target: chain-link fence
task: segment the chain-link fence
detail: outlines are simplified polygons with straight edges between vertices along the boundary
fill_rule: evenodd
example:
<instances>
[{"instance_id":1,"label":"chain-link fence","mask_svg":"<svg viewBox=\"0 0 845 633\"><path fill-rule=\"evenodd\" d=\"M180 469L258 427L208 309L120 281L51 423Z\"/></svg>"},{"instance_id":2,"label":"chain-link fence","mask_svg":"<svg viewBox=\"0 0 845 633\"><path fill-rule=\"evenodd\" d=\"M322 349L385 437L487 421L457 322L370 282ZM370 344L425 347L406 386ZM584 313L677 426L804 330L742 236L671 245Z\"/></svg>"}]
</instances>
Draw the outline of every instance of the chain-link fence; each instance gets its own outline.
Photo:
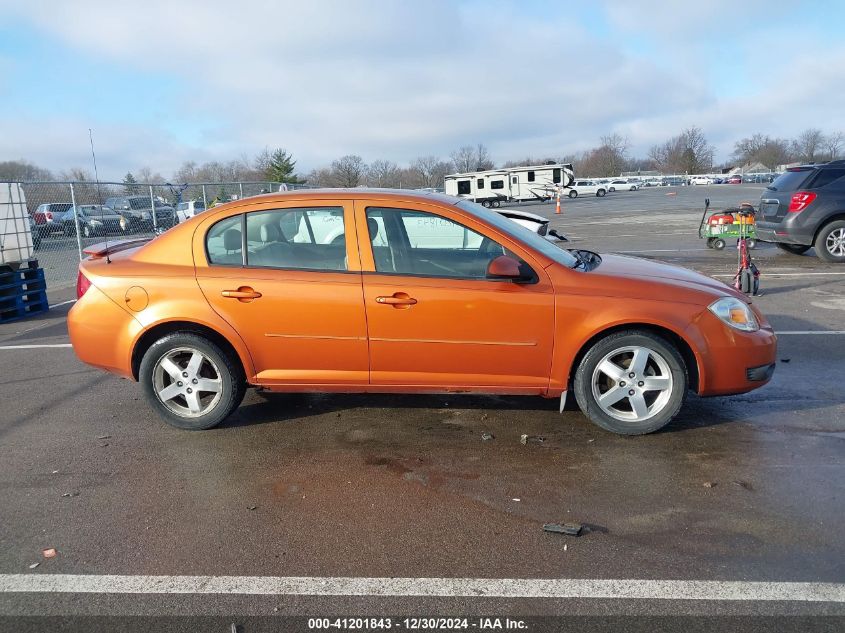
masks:
<instances>
[{"instance_id":1,"label":"chain-link fence","mask_svg":"<svg viewBox=\"0 0 845 633\"><path fill-rule=\"evenodd\" d=\"M194 183L181 185L103 182L31 182L21 183L29 216L35 257L45 272L48 289L53 291L75 286L78 264L85 248L108 238L149 237L218 204L287 188L300 188L305 186L266 182Z\"/></svg>"}]
</instances>

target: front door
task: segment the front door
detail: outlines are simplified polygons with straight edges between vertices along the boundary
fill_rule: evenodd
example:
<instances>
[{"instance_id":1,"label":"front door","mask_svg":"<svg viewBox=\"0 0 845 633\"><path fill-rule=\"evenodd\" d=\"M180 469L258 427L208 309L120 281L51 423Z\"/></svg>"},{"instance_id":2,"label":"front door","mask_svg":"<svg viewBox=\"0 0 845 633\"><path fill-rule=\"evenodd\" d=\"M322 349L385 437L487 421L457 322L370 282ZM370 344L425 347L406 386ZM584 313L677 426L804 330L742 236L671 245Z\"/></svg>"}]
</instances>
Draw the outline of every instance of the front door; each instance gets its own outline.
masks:
<instances>
[{"instance_id":1,"label":"front door","mask_svg":"<svg viewBox=\"0 0 845 633\"><path fill-rule=\"evenodd\" d=\"M540 393L548 387L553 345L554 312L553 289L542 268L485 235L483 226L470 227L473 221L440 209L428 211L424 205L393 208L370 206L357 202L356 215L362 260L364 297L370 345L371 382L375 388L402 385L427 390L462 390L523 393ZM533 279L525 284L486 278L488 261L507 252L521 261L526 276Z\"/></svg>"},{"instance_id":2,"label":"front door","mask_svg":"<svg viewBox=\"0 0 845 633\"><path fill-rule=\"evenodd\" d=\"M246 342L254 362L259 383L300 389L308 385L337 384L365 386L368 382L368 357L361 277L351 202L314 201L306 204L300 201L294 206L257 210L222 219L210 227L205 238L205 254L196 253L197 280L213 309L231 324Z\"/></svg>"}]
</instances>

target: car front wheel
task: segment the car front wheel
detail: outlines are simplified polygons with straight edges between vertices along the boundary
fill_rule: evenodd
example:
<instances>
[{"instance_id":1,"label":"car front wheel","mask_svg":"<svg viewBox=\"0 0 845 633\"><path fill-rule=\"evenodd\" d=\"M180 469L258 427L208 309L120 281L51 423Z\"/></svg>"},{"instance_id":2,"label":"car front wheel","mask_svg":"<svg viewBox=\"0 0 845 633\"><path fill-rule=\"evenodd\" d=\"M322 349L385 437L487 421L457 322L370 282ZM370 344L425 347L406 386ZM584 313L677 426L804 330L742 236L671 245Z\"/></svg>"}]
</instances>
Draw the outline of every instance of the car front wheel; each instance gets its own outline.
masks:
<instances>
[{"instance_id":1,"label":"car front wheel","mask_svg":"<svg viewBox=\"0 0 845 633\"><path fill-rule=\"evenodd\" d=\"M610 334L593 345L582 359L575 374L574 385L575 396L581 410L592 422L609 431L624 435L638 435L653 432L665 426L681 409L687 390L687 372L683 358L674 346L660 336L644 331L629 330Z\"/></svg>"},{"instance_id":2,"label":"car front wheel","mask_svg":"<svg viewBox=\"0 0 845 633\"><path fill-rule=\"evenodd\" d=\"M246 384L243 372L238 361L211 341L197 334L186 332L177 332L161 338L146 351L140 365L139 378L148 401L171 426L188 430L200 430L212 428L228 417L239 405L244 396Z\"/></svg>"},{"instance_id":3,"label":"car front wheel","mask_svg":"<svg viewBox=\"0 0 845 633\"><path fill-rule=\"evenodd\" d=\"M598 197L602 197L606 195L606 191L604 189L600 189L596 192L596 196Z\"/></svg>"},{"instance_id":4,"label":"car front wheel","mask_svg":"<svg viewBox=\"0 0 845 633\"><path fill-rule=\"evenodd\" d=\"M845 221L839 220L830 223L822 228L818 235L814 244L817 256L821 259L825 261L837 263L845 263Z\"/></svg>"},{"instance_id":5,"label":"car front wheel","mask_svg":"<svg viewBox=\"0 0 845 633\"><path fill-rule=\"evenodd\" d=\"M573 190L572 190L568 193L568 197L571 198L576 198L578 195L577 191Z\"/></svg>"}]
</instances>

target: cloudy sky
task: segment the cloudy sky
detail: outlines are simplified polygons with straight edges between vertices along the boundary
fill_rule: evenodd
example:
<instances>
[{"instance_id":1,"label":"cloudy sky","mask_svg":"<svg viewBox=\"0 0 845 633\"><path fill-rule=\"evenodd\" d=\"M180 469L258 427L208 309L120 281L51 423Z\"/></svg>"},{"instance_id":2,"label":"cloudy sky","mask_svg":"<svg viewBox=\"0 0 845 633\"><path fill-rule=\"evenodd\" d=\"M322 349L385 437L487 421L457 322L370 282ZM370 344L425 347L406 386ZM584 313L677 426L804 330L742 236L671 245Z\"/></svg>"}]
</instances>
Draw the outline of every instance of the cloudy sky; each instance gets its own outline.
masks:
<instances>
[{"instance_id":1,"label":"cloudy sky","mask_svg":"<svg viewBox=\"0 0 845 633\"><path fill-rule=\"evenodd\" d=\"M593 147L604 133L617 132L629 138L633 155L645 155L649 147L691 125L699 125L717 149L716 161L726 160L736 139L756 132L790 137L809 127L845 132L845 3L767 0L687 2L612 0L584 3L551 1L409 0L286 1L276 0L146 0L142 3L89 0L0 0L0 161L23 158L54 170L89 165L88 127L94 129L102 178L121 178L125 171L147 166L167 176L185 160L230 160L268 146L289 148L305 172L348 152L403 163L423 154L447 155L456 146L484 142L497 162L527 156L560 156Z\"/></svg>"}]
</instances>

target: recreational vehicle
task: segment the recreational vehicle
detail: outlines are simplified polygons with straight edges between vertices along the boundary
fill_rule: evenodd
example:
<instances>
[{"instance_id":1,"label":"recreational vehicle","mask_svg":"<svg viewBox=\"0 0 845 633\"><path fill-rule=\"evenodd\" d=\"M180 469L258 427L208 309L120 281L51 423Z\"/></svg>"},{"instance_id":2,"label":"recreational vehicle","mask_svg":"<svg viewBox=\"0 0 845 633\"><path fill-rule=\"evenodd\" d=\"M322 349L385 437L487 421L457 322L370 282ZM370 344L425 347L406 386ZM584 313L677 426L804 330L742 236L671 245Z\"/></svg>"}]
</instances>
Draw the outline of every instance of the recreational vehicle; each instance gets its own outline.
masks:
<instances>
[{"instance_id":1,"label":"recreational vehicle","mask_svg":"<svg viewBox=\"0 0 845 633\"><path fill-rule=\"evenodd\" d=\"M574 172L572 164L547 164L549 165L526 166L447 175L445 179L445 194L467 198L488 207L499 207L502 202L536 200L548 200L557 194L559 188L565 189L571 185L574 180Z\"/></svg>"}]
</instances>

